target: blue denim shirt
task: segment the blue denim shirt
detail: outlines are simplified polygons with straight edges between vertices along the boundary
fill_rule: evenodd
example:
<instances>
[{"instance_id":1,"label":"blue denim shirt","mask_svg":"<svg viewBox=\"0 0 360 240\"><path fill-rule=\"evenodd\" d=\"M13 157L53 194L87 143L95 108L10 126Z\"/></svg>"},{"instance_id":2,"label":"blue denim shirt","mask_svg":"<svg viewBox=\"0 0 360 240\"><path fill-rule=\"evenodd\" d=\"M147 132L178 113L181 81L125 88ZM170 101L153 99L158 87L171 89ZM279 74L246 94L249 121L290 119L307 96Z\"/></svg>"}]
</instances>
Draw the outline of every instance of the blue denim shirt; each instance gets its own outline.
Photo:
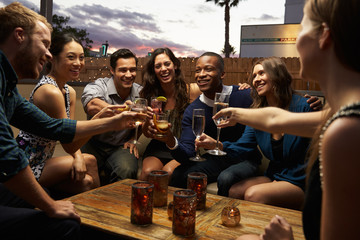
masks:
<instances>
[{"instance_id":1,"label":"blue denim shirt","mask_svg":"<svg viewBox=\"0 0 360 240\"><path fill-rule=\"evenodd\" d=\"M59 140L65 143L71 142L75 134L76 128L76 121L68 119L54 119L50 117L34 105L30 103L20 95L16 86L18 78L11 65L5 55L0 50L0 182L5 182L28 165L28 160L25 156L24 152L19 148L17 143L14 138L10 124L18 128L50 139Z\"/></svg>"}]
</instances>

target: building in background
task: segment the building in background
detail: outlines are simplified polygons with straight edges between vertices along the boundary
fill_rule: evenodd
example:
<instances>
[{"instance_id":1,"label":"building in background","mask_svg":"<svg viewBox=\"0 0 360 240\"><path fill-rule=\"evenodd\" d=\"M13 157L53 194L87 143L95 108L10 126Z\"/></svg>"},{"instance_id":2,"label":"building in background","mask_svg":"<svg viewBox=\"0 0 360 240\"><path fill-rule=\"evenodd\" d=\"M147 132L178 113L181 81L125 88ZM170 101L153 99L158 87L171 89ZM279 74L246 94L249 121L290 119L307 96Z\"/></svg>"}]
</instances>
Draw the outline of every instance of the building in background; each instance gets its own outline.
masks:
<instances>
[{"instance_id":1,"label":"building in background","mask_svg":"<svg viewBox=\"0 0 360 240\"><path fill-rule=\"evenodd\" d=\"M283 57L299 57L296 47L296 38L301 28L300 24L303 14L303 10L304 0L286 0L285 7L284 24L258 25L245 25L241 26L241 31L240 52L239 57L268 57L272 56Z\"/></svg>"}]
</instances>

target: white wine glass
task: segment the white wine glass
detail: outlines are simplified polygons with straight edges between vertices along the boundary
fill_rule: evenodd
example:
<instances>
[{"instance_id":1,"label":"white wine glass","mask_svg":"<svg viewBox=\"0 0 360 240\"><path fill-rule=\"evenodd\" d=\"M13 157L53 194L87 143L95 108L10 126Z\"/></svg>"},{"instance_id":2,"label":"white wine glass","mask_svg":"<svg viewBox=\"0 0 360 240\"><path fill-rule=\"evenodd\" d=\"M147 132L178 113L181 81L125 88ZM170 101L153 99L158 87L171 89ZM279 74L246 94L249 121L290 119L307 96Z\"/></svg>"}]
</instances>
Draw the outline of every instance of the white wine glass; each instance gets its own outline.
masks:
<instances>
[{"instance_id":1,"label":"white wine glass","mask_svg":"<svg viewBox=\"0 0 360 240\"><path fill-rule=\"evenodd\" d=\"M137 112L140 113L145 113L146 115L147 109L147 100L143 98L135 98L134 102L131 106L131 111ZM138 129L139 125L140 125L146 120L142 120L140 119L135 122L135 137L133 141L129 143L137 144L141 144L140 143L137 139L138 135Z\"/></svg>"},{"instance_id":2,"label":"white wine glass","mask_svg":"<svg viewBox=\"0 0 360 240\"><path fill-rule=\"evenodd\" d=\"M227 108L229 105L229 101L230 95L228 94L220 93L216 93L215 95L213 111L213 115L214 115L222 109ZM216 145L215 149L209 150L207 152L213 155L221 156L226 155L226 152L220 150L219 147L219 140L221 129L222 128L217 127L217 136ZM218 118L219 119L214 120L215 125L217 126L224 120L226 120L222 117Z\"/></svg>"},{"instance_id":3,"label":"white wine glass","mask_svg":"<svg viewBox=\"0 0 360 240\"><path fill-rule=\"evenodd\" d=\"M193 132L196 137L198 140L204 131L205 127L205 110L203 109L193 109L192 126L192 128ZM200 156L199 149L198 149L195 157L190 158L191 161L205 161L206 159Z\"/></svg>"}]
</instances>

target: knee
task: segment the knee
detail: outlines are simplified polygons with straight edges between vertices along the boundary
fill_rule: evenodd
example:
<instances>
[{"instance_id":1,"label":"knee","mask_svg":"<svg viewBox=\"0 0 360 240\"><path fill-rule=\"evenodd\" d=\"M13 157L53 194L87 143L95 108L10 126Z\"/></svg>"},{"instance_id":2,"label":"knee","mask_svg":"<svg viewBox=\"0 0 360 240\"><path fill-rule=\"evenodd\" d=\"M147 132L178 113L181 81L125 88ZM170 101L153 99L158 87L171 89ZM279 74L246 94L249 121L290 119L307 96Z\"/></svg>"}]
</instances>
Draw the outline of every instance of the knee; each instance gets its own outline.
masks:
<instances>
[{"instance_id":1,"label":"knee","mask_svg":"<svg viewBox=\"0 0 360 240\"><path fill-rule=\"evenodd\" d=\"M236 185L234 185L230 187L229 192L229 197L234 198L240 199L244 199L244 196L245 190L242 186Z\"/></svg>"},{"instance_id":2,"label":"knee","mask_svg":"<svg viewBox=\"0 0 360 240\"><path fill-rule=\"evenodd\" d=\"M97 171L98 170L97 161L96 157L94 155L88 154L83 154L84 156L85 161L88 169L92 169Z\"/></svg>"},{"instance_id":3,"label":"knee","mask_svg":"<svg viewBox=\"0 0 360 240\"><path fill-rule=\"evenodd\" d=\"M94 179L91 175L88 174L87 173L81 183L82 185L82 191L86 191L96 188L100 186L100 184L95 182Z\"/></svg>"},{"instance_id":4,"label":"knee","mask_svg":"<svg viewBox=\"0 0 360 240\"><path fill-rule=\"evenodd\" d=\"M144 180L144 181L148 180L149 174L155 169L149 168L145 168L143 167L141 171L140 180Z\"/></svg>"},{"instance_id":5,"label":"knee","mask_svg":"<svg viewBox=\"0 0 360 240\"><path fill-rule=\"evenodd\" d=\"M249 187L245 192L244 196L244 200L254 202L265 204L269 203L268 202L268 197L256 188L256 186L252 186L254 187Z\"/></svg>"}]
</instances>

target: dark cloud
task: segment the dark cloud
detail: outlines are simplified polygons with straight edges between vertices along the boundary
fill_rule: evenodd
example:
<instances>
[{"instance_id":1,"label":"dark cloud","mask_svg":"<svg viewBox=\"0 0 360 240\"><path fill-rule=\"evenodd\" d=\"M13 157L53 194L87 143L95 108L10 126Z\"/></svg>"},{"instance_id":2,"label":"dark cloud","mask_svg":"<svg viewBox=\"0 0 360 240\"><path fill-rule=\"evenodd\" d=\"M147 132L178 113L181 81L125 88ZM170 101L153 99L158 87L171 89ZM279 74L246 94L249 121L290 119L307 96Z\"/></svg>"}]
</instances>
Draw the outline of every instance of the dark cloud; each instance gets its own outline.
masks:
<instances>
[{"instance_id":1,"label":"dark cloud","mask_svg":"<svg viewBox=\"0 0 360 240\"><path fill-rule=\"evenodd\" d=\"M139 56L143 56L153 49L160 47L168 47L180 56L197 56L203 52L202 49L198 51L189 46L177 43L161 37L162 31L152 14L145 14L126 10L112 9L108 7L97 4L89 4L77 5L70 7L65 7L54 2L53 5L53 13L65 17L70 17L69 26L81 29L85 29L89 34L89 38L94 41L93 46L95 50L107 40L111 49L128 48L135 52ZM19 0L23 5L37 12L41 11L39 6L26 0ZM7 5L13 2L13 0L0 0L0 3ZM169 20L169 22L176 22L176 20ZM200 8L204 9L203 5L199 5ZM112 24L108 24L111 20Z\"/></svg>"},{"instance_id":2,"label":"dark cloud","mask_svg":"<svg viewBox=\"0 0 360 240\"><path fill-rule=\"evenodd\" d=\"M266 14L262 14L259 18L250 18L247 20L252 21L267 21L278 20L281 18L270 15Z\"/></svg>"},{"instance_id":3,"label":"dark cloud","mask_svg":"<svg viewBox=\"0 0 360 240\"><path fill-rule=\"evenodd\" d=\"M35 4L26 0L21 0L23 1L18 1L20 2L25 6L30 9L34 10L36 12L40 12L40 8ZM15 1L13 0L0 0L0 4L1 3L5 5L8 5L12 3L13 2Z\"/></svg>"},{"instance_id":4,"label":"dark cloud","mask_svg":"<svg viewBox=\"0 0 360 240\"><path fill-rule=\"evenodd\" d=\"M194 49L188 46L180 44L164 39L154 37L150 37L150 35L154 36L161 34L162 32L160 28L156 23L154 17L150 14L146 14L114 9L96 4L84 4L66 8L54 4L54 13L62 16L66 16L70 17L69 25L76 28L85 29L89 34L89 38L94 41L93 47L96 48L106 41L108 41L111 48L128 48L134 51L137 55L142 56L147 54L147 52L158 47L162 47L166 46L172 49L176 49L181 55L183 51L188 52L194 52ZM108 24L111 20L112 25ZM138 36L141 31L141 37ZM115 25L119 25L118 29Z\"/></svg>"}]
</instances>

